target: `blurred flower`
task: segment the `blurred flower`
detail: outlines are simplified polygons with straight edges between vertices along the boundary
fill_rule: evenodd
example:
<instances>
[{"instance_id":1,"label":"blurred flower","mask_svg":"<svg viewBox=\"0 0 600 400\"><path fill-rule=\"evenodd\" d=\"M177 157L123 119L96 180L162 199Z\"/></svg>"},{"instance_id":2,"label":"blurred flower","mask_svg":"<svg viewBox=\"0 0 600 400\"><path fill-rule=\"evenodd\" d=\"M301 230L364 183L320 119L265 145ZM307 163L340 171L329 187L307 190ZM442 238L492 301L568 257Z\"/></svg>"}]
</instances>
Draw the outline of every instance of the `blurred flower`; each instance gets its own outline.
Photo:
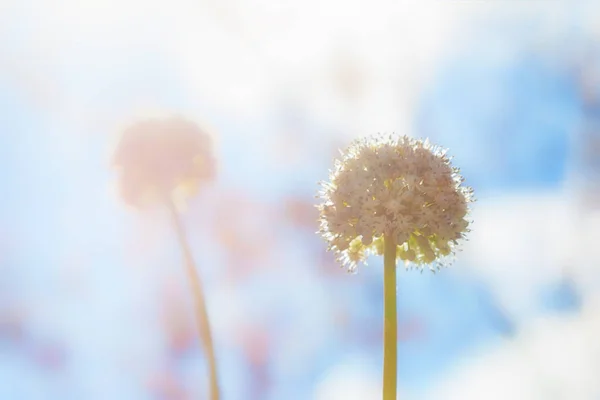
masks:
<instances>
[{"instance_id":1,"label":"blurred flower","mask_svg":"<svg viewBox=\"0 0 600 400\"><path fill-rule=\"evenodd\" d=\"M165 293L161 296L164 300L164 307L161 311L161 321L165 334L169 349L174 356L183 356L193 348L195 344L195 332L192 322L188 316L183 295L185 293L182 287L172 282L166 282Z\"/></svg>"},{"instance_id":2,"label":"blurred flower","mask_svg":"<svg viewBox=\"0 0 600 400\"><path fill-rule=\"evenodd\" d=\"M173 400L186 400L192 398L186 389L181 379L171 368L166 367L161 371L156 373L151 376L148 382L148 386L154 398Z\"/></svg>"},{"instance_id":3,"label":"blurred flower","mask_svg":"<svg viewBox=\"0 0 600 400\"><path fill-rule=\"evenodd\" d=\"M468 211L467 205L472 199L472 189L460 185L464 182L457 169L452 167L445 151L425 141L416 140L405 136L379 136L353 141L341 160L336 160L334 169L330 175L330 182L324 182L319 196L323 202L319 206L321 227L320 232L340 261L351 271L371 253L383 254L383 235L394 235L397 245L397 257L418 267L437 261L436 267L443 265L441 259L454 253L455 247L463 237L469 224L465 218Z\"/></svg>"},{"instance_id":4,"label":"blurred flower","mask_svg":"<svg viewBox=\"0 0 600 400\"><path fill-rule=\"evenodd\" d=\"M179 116L171 116L167 118L151 118L140 121L125 129L114 157L114 163L120 170L120 186L121 194L126 202L138 208L153 202L160 202L168 209L176 236L184 256L186 273L194 299L197 327L209 370L209 394L211 400L219 400L219 391L214 347L201 280L191 250L187 235L177 209L185 205L186 198L196 192L199 187L213 179L215 172L215 163L212 153L212 143L210 137L194 123ZM185 327L180 338L174 339L184 341L175 345L185 344Z\"/></svg>"},{"instance_id":5,"label":"blurred flower","mask_svg":"<svg viewBox=\"0 0 600 400\"><path fill-rule=\"evenodd\" d=\"M24 338L25 332L25 318L19 310L10 309L6 310L0 308L0 341L4 340L8 340L14 343Z\"/></svg>"},{"instance_id":6,"label":"blurred flower","mask_svg":"<svg viewBox=\"0 0 600 400\"><path fill-rule=\"evenodd\" d=\"M114 165L120 170L120 192L124 200L131 205L139 207L162 198L186 198L195 192L201 184L212 179L215 173L215 162L212 155L212 139L194 123L179 116L172 116L165 118L151 118L139 121L124 130L114 157Z\"/></svg>"},{"instance_id":7,"label":"blurred flower","mask_svg":"<svg viewBox=\"0 0 600 400\"><path fill-rule=\"evenodd\" d=\"M40 343L34 343L31 350L33 359L38 365L49 370L58 370L66 366L68 357L67 350L64 344L52 341L43 341Z\"/></svg>"},{"instance_id":8,"label":"blurred flower","mask_svg":"<svg viewBox=\"0 0 600 400\"><path fill-rule=\"evenodd\" d=\"M278 239L272 230L264 227L273 227L279 222L278 215L274 213L272 208L241 190L233 190L220 193L211 219L213 235L223 251L225 270L228 279L235 281L242 280L262 269L270 268L275 265L272 260L274 253L270 250L272 246Z\"/></svg>"},{"instance_id":9,"label":"blurred flower","mask_svg":"<svg viewBox=\"0 0 600 400\"><path fill-rule=\"evenodd\" d=\"M304 228L310 230L312 233L317 227L317 213L313 205L312 201L310 201L301 197L292 196L284 199L284 214L287 220L300 229Z\"/></svg>"}]
</instances>

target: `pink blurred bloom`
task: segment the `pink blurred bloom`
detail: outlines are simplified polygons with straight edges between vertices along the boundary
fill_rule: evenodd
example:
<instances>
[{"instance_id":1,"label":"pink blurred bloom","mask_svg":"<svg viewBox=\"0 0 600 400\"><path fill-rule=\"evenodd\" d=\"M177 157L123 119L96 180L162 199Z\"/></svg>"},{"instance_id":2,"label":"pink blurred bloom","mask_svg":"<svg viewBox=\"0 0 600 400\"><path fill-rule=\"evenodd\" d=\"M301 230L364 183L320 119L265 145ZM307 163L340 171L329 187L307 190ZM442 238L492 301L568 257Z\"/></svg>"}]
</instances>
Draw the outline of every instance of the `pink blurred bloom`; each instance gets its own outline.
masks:
<instances>
[{"instance_id":1,"label":"pink blurred bloom","mask_svg":"<svg viewBox=\"0 0 600 400\"><path fill-rule=\"evenodd\" d=\"M121 196L128 204L139 207L162 198L181 195L187 197L195 193L201 185L213 179L215 174L215 163L212 152L212 139L193 122L178 116L172 116L167 118L152 118L139 121L124 130L113 159L114 164L120 172L119 188Z\"/></svg>"}]
</instances>

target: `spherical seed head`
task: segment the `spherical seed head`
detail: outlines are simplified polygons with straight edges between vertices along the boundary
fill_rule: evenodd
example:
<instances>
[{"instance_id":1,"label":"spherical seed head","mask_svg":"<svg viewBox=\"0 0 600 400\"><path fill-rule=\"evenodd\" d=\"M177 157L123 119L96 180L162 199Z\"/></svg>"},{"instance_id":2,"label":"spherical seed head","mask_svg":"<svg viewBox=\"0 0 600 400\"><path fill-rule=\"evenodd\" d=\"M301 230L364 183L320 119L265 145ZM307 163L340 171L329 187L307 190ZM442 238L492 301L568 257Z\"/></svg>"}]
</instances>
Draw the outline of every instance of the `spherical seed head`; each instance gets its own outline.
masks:
<instances>
[{"instance_id":1,"label":"spherical seed head","mask_svg":"<svg viewBox=\"0 0 600 400\"><path fill-rule=\"evenodd\" d=\"M322 201L318 206L320 213L320 233L337 255L338 260L352 272L370 254L382 255L384 236L393 237L397 245L397 257L406 263L421 268L427 264L434 270L444 265L468 230L468 203L472 201L472 189L462 185L463 181L458 169L452 167L446 151L425 141L417 140L406 136L378 135L370 138L355 140L335 163L328 182L321 182L322 188L318 196Z\"/></svg>"},{"instance_id":2,"label":"spherical seed head","mask_svg":"<svg viewBox=\"0 0 600 400\"><path fill-rule=\"evenodd\" d=\"M213 178L215 174L215 163L212 153L212 139L193 122L178 116L172 116L165 118L148 118L132 124L123 131L112 162L118 169L120 174L119 181L120 194L127 203L140 208L148 203L178 195L189 196L196 192L199 186Z\"/></svg>"}]
</instances>

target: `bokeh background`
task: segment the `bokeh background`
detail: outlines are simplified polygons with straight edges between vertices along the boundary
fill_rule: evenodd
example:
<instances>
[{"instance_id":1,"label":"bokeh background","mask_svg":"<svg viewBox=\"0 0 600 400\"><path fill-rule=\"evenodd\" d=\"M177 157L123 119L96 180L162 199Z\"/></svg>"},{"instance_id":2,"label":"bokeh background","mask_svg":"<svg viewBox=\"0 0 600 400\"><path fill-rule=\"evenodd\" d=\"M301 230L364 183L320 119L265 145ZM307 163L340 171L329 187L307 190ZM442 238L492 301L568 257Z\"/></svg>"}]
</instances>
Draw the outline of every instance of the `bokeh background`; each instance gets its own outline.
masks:
<instances>
[{"instance_id":1,"label":"bokeh background","mask_svg":"<svg viewBox=\"0 0 600 400\"><path fill-rule=\"evenodd\" d=\"M100 0L0 0L0 399L13 400L165 400L202 399L206 391L206 371L194 324L190 296L176 239L162 209L140 212L126 207L116 193L110 159L120 127L140 115L157 110L179 112L205 126L215 136L219 179L190 203L184 220L205 285L224 400L366 400L379 398L382 355L382 261L374 258L354 276L339 268L317 234L315 195L318 181L326 178L334 156L353 138L381 131L427 137L448 149L476 194L471 235L454 265L437 274L399 271L399 399L537 399L600 400L600 3L593 1L440 1Z\"/></svg>"}]
</instances>

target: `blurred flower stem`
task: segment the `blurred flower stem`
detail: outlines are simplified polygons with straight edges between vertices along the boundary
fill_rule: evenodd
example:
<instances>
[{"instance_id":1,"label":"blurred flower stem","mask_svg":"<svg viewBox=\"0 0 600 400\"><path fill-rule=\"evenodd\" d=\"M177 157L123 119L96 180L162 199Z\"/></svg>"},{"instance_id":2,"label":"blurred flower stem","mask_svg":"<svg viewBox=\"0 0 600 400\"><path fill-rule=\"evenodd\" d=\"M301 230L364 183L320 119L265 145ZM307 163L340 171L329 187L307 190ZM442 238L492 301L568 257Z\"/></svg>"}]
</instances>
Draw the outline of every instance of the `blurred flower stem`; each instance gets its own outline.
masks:
<instances>
[{"instance_id":1,"label":"blurred flower stem","mask_svg":"<svg viewBox=\"0 0 600 400\"><path fill-rule=\"evenodd\" d=\"M208 364L209 369L210 393L210 400L219 400L219 392L215 354L206 306L206 303L199 274L196 267L184 228L177 212L175 205L172 200L168 200L167 203L173 224L175 228L178 240L183 252L186 266L186 270L193 294L194 298L196 318L203 348Z\"/></svg>"},{"instance_id":2,"label":"blurred flower stem","mask_svg":"<svg viewBox=\"0 0 600 400\"><path fill-rule=\"evenodd\" d=\"M397 386L397 309L396 286L396 243L393 235L385 235L384 240L384 344L383 379L383 400L396 400Z\"/></svg>"}]
</instances>

